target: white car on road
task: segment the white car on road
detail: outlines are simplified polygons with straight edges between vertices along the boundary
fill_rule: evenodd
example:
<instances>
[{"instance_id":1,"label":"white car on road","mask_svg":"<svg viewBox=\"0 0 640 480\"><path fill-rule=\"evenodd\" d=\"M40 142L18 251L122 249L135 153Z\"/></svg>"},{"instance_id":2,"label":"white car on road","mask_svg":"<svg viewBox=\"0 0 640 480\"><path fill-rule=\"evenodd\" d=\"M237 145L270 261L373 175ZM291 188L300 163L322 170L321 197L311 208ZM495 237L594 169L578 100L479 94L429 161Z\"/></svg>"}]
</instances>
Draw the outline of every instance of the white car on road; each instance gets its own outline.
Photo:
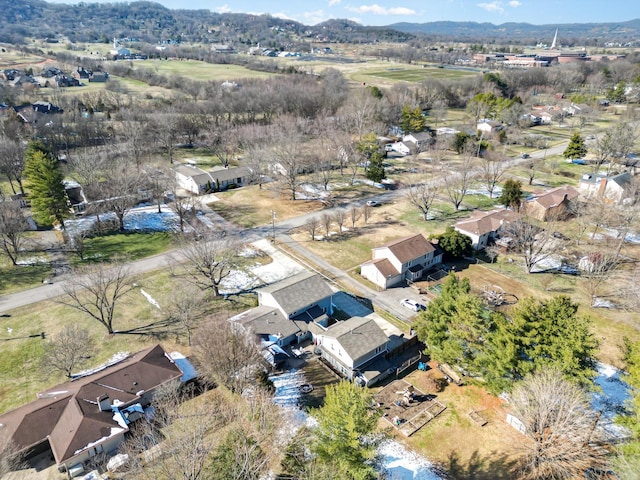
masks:
<instances>
[{"instance_id":1,"label":"white car on road","mask_svg":"<svg viewBox=\"0 0 640 480\"><path fill-rule=\"evenodd\" d=\"M401 300L401 304L405 307L410 309L415 312L418 312L422 310L425 310L426 308L425 306L413 300L405 298Z\"/></svg>"}]
</instances>

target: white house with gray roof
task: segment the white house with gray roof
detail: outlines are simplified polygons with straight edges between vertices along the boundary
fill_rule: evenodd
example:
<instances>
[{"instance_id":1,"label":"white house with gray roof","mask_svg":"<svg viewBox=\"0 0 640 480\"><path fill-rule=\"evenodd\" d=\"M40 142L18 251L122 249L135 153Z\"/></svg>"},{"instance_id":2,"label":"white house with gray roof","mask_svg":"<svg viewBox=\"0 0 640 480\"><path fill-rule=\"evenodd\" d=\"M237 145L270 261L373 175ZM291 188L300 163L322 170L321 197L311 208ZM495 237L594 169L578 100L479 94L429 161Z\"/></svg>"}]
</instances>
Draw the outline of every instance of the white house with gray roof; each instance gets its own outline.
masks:
<instances>
[{"instance_id":1,"label":"white house with gray roof","mask_svg":"<svg viewBox=\"0 0 640 480\"><path fill-rule=\"evenodd\" d=\"M194 166L184 164L174 168L177 183L179 187L193 194L198 195L212 191L218 191L225 190L233 186L242 186L246 182L250 175L250 170L246 167L236 167L215 169L207 172Z\"/></svg>"},{"instance_id":2,"label":"white house with gray roof","mask_svg":"<svg viewBox=\"0 0 640 480\"><path fill-rule=\"evenodd\" d=\"M374 319L363 317L353 317L347 320L336 323L323 332L315 335L315 341L321 352L323 359L349 380L353 380L357 377L369 387L388 373L372 366L379 360L384 360L384 356L388 351L389 339Z\"/></svg>"},{"instance_id":3,"label":"white house with gray roof","mask_svg":"<svg viewBox=\"0 0 640 480\"><path fill-rule=\"evenodd\" d=\"M311 272L305 271L264 287L257 290L259 306L237 315L230 319L237 331L254 334L263 342L276 344L281 347L301 342L326 329L329 323L329 318L333 312L333 306L331 298L334 292L320 276Z\"/></svg>"}]
</instances>

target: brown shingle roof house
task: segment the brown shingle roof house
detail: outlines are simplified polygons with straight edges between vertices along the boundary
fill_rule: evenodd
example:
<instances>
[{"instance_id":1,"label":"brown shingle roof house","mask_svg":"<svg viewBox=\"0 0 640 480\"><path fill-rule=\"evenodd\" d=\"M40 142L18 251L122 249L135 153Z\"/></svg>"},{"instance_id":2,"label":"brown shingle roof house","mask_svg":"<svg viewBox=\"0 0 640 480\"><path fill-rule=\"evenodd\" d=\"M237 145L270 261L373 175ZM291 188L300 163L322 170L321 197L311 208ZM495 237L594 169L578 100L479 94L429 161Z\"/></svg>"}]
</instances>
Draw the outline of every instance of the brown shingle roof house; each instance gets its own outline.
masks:
<instances>
[{"instance_id":1,"label":"brown shingle roof house","mask_svg":"<svg viewBox=\"0 0 640 480\"><path fill-rule=\"evenodd\" d=\"M375 284L382 289L388 288L401 283L406 280L414 281L422 277L423 273L442 262L442 252L438 249L421 234L417 234L393 241L383 246L372 249L372 260L366 262L361 265L361 275Z\"/></svg>"},{"instance_id":2,"label":"brown shingle roof house","mask_svg":"<svg viewBox=\"0 0 640 480\"><path fill-rule=\"evenodd\" d=\"M69 469L82 464L97 454L114 452L124 437L130 423L143 415L143 407L150 405L154 390L159 386L182 377L182 371L159 344L129 356L119 362L106 367L99 371L56 386L38 394L36 400L0 416L0 438L10 440L28 457L50 450L57 464Z\"/></svg>"},{"instance_id":3,"label":"brown shingle roof house","mask_svg":"<svg viewBox=\"0 0 640 480\"><path fill-rule=\"evenodd\" d=\"M497 238L505 225L519 218L519 214L511 210L501 208L490 211L474 211L471 217L457 222L454 225L455 230L468 236L472 239L472 245L475 250L480 250L487 246L488 242Z\"/></svg>"},{"instance_id":4,"label":"brown shingle roof house","mask_svg":"<svg viewBox=\"0 0 640 480\"><path fill-rule=\"evenodd\" d=\"M570 186L562 186L557 188L535 195L529 200L524 203L524 207L527 213L535 218L542 221L546 221L552 219L561 219L567 215L571 202L576 200L580 193L574 188Z\"/></svg>"}]
</instances>

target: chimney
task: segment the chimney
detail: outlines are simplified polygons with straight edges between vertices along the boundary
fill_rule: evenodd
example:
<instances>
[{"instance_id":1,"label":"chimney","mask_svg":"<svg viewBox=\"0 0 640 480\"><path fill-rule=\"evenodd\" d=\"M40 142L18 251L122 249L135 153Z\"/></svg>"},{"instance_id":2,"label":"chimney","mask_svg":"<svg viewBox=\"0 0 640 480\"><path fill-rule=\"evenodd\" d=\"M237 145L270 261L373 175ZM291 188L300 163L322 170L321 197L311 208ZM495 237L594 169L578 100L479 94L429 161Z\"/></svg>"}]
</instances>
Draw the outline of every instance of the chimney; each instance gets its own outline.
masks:
<instances>
[{"instance_id":1,"label":"chimney","mask_svg":"<svg viewBox=\"0 0 640 480\"><path fill-rule=\"evenodd\" d=\"M101 412L111 411L111 406L110 399L108 394L103 394L102 396L98 397L97 396L97 401L99 408Z\"/></svg>"}]
</instances>

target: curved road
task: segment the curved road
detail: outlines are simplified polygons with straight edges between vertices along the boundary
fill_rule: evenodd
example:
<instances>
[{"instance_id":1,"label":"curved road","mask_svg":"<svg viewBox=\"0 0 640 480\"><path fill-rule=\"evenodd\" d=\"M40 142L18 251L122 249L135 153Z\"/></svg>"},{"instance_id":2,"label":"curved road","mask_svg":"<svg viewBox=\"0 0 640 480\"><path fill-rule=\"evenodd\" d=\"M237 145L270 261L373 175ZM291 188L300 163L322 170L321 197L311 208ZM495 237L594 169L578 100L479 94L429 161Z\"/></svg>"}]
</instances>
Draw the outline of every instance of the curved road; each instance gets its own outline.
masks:
<instances>
[{"instance_id":1,"label":"curved road","mask_svg":"<svg viewBox=\"0 0 640 480\"><path fill-rule=\"evenodd\" d=\"M318 215L318 211L281 221L271 225L265 225L246 230L242 230L218 217L215 219L215 223L228 231L237 232L243 241L252 242L259 239L272 237L275 230L276 242L284 242L289 249L293 251L300 261L316 269L329 279L346 287L355 294L366 297L403 320L407 320L410 316L396 304L349 276L349 274L327 262L311 252L298 242L294 242L288 234L291 229L302 226L313 217ZM62 275L52 284L47 284L11 294L0 296L0 314L5 314L14 309L45 300L49 300L64 294L63 288L67 277ZM130 273L135 274L142 274L184 261L184 256L179 248L164 253L129 263ZM382 202L388 202L406 194L402 189L385 192L349 203L344 203L322 211L328 213L355 206L362 206L368 200L373 199ZM568 142L563 143L549 149L534 152L529 159L518 158L507 161L507 168L551 155L561 154L565 149ZM430 181L435 185L442 183L445 179L440 178Z\"/></svg>"}]
</instances>

